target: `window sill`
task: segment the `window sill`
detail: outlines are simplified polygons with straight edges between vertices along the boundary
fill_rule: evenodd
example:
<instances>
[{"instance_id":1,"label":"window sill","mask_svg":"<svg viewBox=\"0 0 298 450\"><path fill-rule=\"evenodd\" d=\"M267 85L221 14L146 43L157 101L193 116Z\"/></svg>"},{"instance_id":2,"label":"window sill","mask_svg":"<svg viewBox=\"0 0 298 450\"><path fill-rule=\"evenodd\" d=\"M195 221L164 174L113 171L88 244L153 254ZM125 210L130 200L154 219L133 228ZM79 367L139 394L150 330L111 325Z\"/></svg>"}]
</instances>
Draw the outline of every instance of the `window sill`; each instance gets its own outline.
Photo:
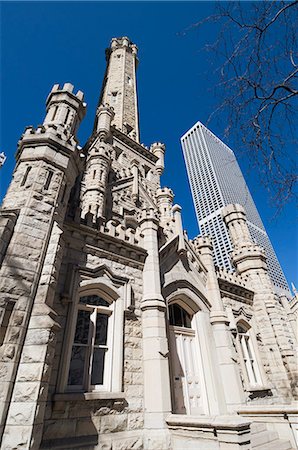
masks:
<instances>
[{"instance_id":1,"label":"window sill","mask_svg":"<svg viewBox=\"0 0 298 450\"><path fill-rule=\"evenodd\" d=\"M95 400L120 400L120 401L125 399L125 394L122 392L103 392L97 391L99 392L73 392L61 393L57 393L53 395L53 400L56 401L74 401Z\"/></svg>"},{"instance_id":2,"label":"window sill","mask_svg":"<svg viewBox=\"0 0 298 450\"><path fill-rule=\"evenodd\" d=\"M254 392L258 392L269 391L272 389L268 386L247 386L247 391L252 393Z\"/></svg>"}]
</instances>

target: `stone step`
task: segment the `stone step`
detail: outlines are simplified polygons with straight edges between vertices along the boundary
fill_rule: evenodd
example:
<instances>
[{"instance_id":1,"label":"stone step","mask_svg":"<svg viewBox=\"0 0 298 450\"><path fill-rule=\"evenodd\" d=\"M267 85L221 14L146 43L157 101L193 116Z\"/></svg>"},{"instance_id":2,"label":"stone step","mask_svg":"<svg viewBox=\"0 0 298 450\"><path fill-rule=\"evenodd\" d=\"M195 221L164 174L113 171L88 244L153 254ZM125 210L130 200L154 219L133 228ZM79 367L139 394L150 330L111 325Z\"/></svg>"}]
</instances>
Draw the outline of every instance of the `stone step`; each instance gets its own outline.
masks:
<instances>
[{"instance_id":1,"label":"stone step","mask_svg":"<svg viewBox=\"0 0 298 450\"><path fill-rule=\"evenodd\" d=\"M267 430L266 424L262 422L253 422L251 425L250 430L251 428L251 434L253 435L259 432L261 432Z\"/></svg>"},{"instance_id":2,"label":"stone step","mask_svg":"<svg viewBox=\"0 0 298 450\"><path fill-rule=\"evenodd\" d=\"M252 446L253 450L294 450L292 447L290 442L285 440L277 440L275 441L261 445L256 447Z\"/></svg>"},{"instance_id":3,"label":"stone step","mask_svg":"<svg viewBox=\"0 0 298 450\"><path fill-rule=\"evenodd\" d=\"M270 443L279 439L278 433L277 433L273 431L264 430L252 435L251 438L251 444L253 448L261 446L261 445Z\"/></svg>"}]
</instances>

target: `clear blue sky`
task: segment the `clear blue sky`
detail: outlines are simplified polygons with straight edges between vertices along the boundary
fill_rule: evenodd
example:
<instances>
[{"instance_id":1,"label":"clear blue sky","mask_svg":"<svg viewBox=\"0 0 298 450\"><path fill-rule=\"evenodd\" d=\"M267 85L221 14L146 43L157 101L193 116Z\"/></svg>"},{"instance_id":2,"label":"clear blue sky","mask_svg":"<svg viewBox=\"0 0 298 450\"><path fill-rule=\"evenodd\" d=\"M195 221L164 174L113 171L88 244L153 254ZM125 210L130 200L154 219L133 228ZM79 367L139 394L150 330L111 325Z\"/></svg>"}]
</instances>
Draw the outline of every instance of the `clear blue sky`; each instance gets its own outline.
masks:
<instances>
[{"instance_id":1,"label":"clear blue sky","mask_svg":"<svg viewBox=\"0 0 298 450\"><path fill-rule=\"evenodd\" d=\"M43 121L45 110L45 99L53 84L57 83L70 82L85 93L88 111L79 131L80 142L82 146L91 132L105 66L104 52L112 37L126 35L139 46L138 87L141 139L147 146L154 141L162 141L167 145L166 168L162 183L174 189L176 202L182 205L184 225L190 237L196 236L198 230L180 145L180 136L198 120L205 124L216 103L212 89L217 80L212 72L218 63L202 50L205 44L212 41L217 30L210 26L199 32L194 28L185 34L181 33L195 22L212 13L214 2L129 2L1 2L1 114L0 151L6 152L7 160L1 171L0 198L5 194L15 164L14 156L18 139L26 126L39 124ZM296 220L294 206L289 204L278 217L274 219L275 209L269 202L269 194L261 187L257 178L249 169L248 163L243 156L239 155L231 142L225 142L234 149L270 238L289 282L294 281L298 288L297 263L297 245ZM225 117L220 122L209 123L209 128L222 139L225 126Z\"/></svg>"}]
</instances>

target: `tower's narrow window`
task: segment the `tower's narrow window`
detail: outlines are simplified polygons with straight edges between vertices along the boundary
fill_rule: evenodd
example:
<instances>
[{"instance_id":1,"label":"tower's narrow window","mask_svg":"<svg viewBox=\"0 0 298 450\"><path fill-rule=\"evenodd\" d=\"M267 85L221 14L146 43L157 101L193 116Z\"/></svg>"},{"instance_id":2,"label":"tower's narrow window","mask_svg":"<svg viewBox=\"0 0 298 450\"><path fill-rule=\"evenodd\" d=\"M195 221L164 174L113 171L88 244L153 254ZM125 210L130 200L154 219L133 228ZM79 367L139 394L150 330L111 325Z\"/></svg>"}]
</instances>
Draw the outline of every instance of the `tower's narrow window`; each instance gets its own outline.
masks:
<instances>
[{"instance_id":1,"label":"tower's narrow window","mask_svg":"<svg viewBox=\"0 0 298 450\"><path fill-rule=\"evenodd\" d=\"M70 110L68 108L67 111L64 121L64 122L66 125L70 114Z\"/></svg>"},{"instance_id":2,"label":"tower's narrow window","mask_svg":"<svg viewBox=\"0 0 298 450\"><path fill-rule=\"evenodd\" d=\"M95 179L96 174L96 170L93 170L93 179Z\"/></svg>"},{"instance_id":3,"label":"tower's narrow window","mask_svg":"<svg viewBox=\"0 0 298 450\"><path fill-rule=\"evenodd\" d=\"M4 342L7 331L7 330L12 313L14 305L14 302L10 301L8 301L8 302L5 306L2 318L0 329L0 346L2 346Z\"/></svg>"},{"instance_id":4,"label":"tower's narrow window","mask_svg":"<svg viewBox=\"0 0 298 450\"><path fill-rule=\"evenodd\" d=\"M61 200L62 204L64 202L67 189L67 183L65 183L63 188L62 197L61 195Z\"/></svg>"},{"instance_id":5,"label":"tower's narrow window","mask_svg":"<svg viewBox=\"0 0 298 450\"><path fill-rule=\"evenodd\" d=\"M53 175L54 172L52 170L48 170L47 176L44 187L45 190L48 190L52 179Z\"/></svg>"},{"instance_id":6,"label":"tower's narrow window","mask_svg":"<svg viewBox=\"0 0 298 450\"><path fill-rule=\"evenodd\" d=\"M53 115L51 120L54 121L56 117L58 109L58 107L57 105L54 109Z\"/></svg>"},{"instance_id":7,"label":"tower's narrow window","mask_svg":"<svg viewBox=\"0 0 298 450\"><path fill-rule=\"evenodd\" d=\"M113 91L112 93L111 91L111 105L115 105L117 103L118 97L118 93L117 91Z\"/></svg>"},{"instance_id":8,"label":"tower's narrow window","mask_svg":"<svg viewBox=\"0 0 298 450\"><path fill-rule=\"evenodd\" d=\"M20 186L24 186L26 182L30 171L32 167L31 166L27 166L25 173L21 182Z\"/></svg>"}]
</instances>

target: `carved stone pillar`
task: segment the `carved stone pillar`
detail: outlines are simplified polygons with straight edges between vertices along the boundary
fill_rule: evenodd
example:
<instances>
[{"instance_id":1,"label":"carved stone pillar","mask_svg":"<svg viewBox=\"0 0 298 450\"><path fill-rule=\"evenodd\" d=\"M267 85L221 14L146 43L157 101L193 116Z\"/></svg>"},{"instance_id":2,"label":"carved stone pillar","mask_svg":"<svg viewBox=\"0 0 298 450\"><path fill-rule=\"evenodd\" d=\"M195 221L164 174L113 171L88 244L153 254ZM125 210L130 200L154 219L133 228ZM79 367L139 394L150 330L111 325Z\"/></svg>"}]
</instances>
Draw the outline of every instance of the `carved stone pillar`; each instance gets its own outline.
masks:
<instances>
[{"instance_id":1,"label":"carved stone pillar","mask_svg":"<svg viewBox=\"0 0 298 450\"><path fill-rule=\"evenodd\" d=\"M143 296L141 304L142 316L143 342L144 391L145 425L145 429L163 429L167 428L165 418L171 411L170 380L169 375L168 352L168 342L166 332L165 313L166 309L166 305L161 293L160 273L158 247L158 240L157 236L158 222L153 209L142 211L141 228L144 238L144 246L148 253L143 272Z\"/></svg>"},{"instance_id":2,"label":"carved stone pillar","mask_svg":"<svg viewBox=\"0 0 298 450\"><path fill-rule=\"evenodd\" d=\"M207 270L207 288L209 300L212 305L210 316L210 322L212 326L219 365L223 389L224 391L226 404L229 411L235 411L239 405L243 403L244 399L244 393L242 385L238 366L234 363L234 354L232 338L229 328L229 321L222 302L212 255L213 249L210 237L197 237L194 242L196 249L199 254L201 259ZM222 402L220 406L221 410L220 412L224 414L225 406Z\"/></svg>"}]
</instances>

